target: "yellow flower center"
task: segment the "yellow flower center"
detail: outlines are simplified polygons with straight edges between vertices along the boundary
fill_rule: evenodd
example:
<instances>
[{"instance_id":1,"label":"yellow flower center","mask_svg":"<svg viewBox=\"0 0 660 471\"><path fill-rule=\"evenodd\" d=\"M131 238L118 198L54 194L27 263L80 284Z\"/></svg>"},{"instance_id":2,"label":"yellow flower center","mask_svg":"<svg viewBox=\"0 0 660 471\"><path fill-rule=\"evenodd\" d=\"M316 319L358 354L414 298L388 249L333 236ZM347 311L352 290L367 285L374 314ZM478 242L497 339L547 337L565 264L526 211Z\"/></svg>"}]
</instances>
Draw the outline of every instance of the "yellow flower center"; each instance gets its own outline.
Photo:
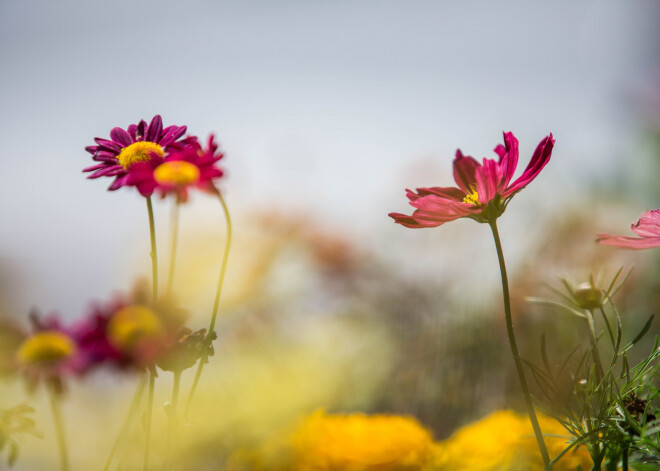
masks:
<instances>
[{"instance_id":1,"label":"yellow flower center","mask_svg":"<svg viewBox=\"0 0 660 471\"><path fill-rule=\"evenodd\" d=\"M139 305L133 305L124 308L118 311L113 315L108 324L108 338L112 344L121 349L131 349L140 343L156 336L162 331L162 326L158 317L154 311L147 307Z\"/></svg>"},{"instance_id":2,"label":"yellow flower center","mask_svg":"<svg viewBox=\"0 0 660 471\"><path fill-rule=\"evenodd\" d=\"M200 172L197 166L191 163L184 161L173 161L169 162L166 162L158 166L154 172L154 178L157 182L162 184L185 185L198 181L200 176Z\"/></svg>"},{"instance_id":3,"label":"yellow flower center","mask_svg":"<svg viewBox=\"0 0 660 471\"><path fill-rule=\"evenodd\" d=\"M164 156L164 151L161 146L153 142L147 141L138 141L122 149L117 158L124 169L128 169L134 164L138 162L150 160L154 155L160 157Z\"/></svg>"},{"instance_id":4,"label":"yellow flower center","mask_svg":"<svg viewBox=\"0 0 660 471\"><path fill-rule=\"evenodd\" d=\"M45 365L52 364L70 357L76 352L76 347L74 341L68 336L60 332L54 331L44 331L31 336L24 341L20 346L17 352L17 357L20 363L27 365Z\"/></svg>"},{"instance_id":5,"label":"yellow flower center","mask_svg":"<svg viewBox=\"0 0 660 471\"><path fill-rule=\"evenodd\" d=\"M470 193L465 196L463 200L463 202L468 204L477 205L479 204L479 196L475 186L471 186L470 189Z\"/></svg>"}]
</instances>

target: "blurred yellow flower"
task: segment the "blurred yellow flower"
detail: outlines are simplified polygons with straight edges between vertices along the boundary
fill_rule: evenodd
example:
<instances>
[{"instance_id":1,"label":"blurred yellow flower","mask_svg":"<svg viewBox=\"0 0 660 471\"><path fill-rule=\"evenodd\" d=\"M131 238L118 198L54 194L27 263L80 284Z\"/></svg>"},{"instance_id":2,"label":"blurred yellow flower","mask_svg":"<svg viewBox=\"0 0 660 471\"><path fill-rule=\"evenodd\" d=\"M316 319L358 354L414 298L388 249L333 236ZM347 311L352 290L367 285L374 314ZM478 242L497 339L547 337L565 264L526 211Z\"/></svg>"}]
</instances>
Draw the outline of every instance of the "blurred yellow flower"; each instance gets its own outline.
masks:
<instances>
[{"instance_id":1,"label":"blurred yellow flower","mask_svg":"<svg viewBox=\"0 0 660 471\"><path fill-rule=\"evenodd\" d=\"M413 418L400 416L356 414L344 415L330 415L318 410L305 420L292 436L294 470L300 471L357 471L422 470L431 469L434 461L435 446L430 432L424 428Z\"/></svg>"},{"instance_id":2,"label":"blurred yellow flower","mask_svg":"<svg viewBox=\"0 0 660 471\"><path fill-rule=\"evenodd\" d=\"M534 436L529 417L506 410L492 413L479 421L467 425L456 431L446 440L439 443L438 468L457 471L514 471L543 470L543 463ZM539 414L538 418L545 437L546 444L551 458L557 456L568 444L567 432L559 423L550 417ZM556 471L575 471L580 466L584 469L591 469L592 462L586 449L580 448L569 452L552 468Z\"/></svg>"}]
</instances>

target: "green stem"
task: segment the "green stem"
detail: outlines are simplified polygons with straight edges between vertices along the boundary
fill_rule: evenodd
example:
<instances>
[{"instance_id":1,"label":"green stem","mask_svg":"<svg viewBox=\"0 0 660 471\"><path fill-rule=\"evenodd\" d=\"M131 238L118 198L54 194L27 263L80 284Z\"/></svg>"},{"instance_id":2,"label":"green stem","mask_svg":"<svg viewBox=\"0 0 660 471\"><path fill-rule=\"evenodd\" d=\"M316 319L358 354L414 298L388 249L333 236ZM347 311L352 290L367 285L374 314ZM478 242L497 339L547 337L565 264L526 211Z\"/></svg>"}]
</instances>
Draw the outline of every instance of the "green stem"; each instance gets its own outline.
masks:
<instances>
[{"instance_id":1,"label":"green stem","mask_svg":"<svg viewBox=\"0 0 660 471\"><path fill-rule=\"evenodd\" d=\"M213 308L210 323L208 330L206 339L195 376L187 401L185 411L185 416L187 416L204 366L207 360L208 354L213 338L214 329L216 321L228 259L232 236L232 227L231 220L227 206L219 190L217 196L222 207L226 222L227 228L227 235L220 272L217 285Z\"/></svg>"},{"instance_id":2,"label":"green stem","mask_svg":"<svg viewBox=\"0 0 660 471\"><path fill-rule=\"evenodd\" d=\"M589 329L592 347L592 351L595 365L596 377L598 385L600 385L604 375L598 347L597 342L593 312L590 310L586 310L586 317Z\"/></svg>"},{"instance_id":3,"label":"green stem","mask_svg":"<svg viewBox=\"0 0 660 471\"><path fill-rule=\"evenodd\" d=\"M67 449L63 423L60 407L59 397L54 385L49 385L48 390L49 392L50 402L55 428L59 451L60 457L61 471L69 471L69 466L68 453Z\"/></svg>"},{"instance_id":4,"label":"green stem","mask_svg":"<svg viewBox=\"0 0 660 471\"><path fill-rule=\"evenodd\" d=\"M156 375L155 367L151 366L149 370L149 384L147 402L147 407L145 421L145 448L143 462L143 471L147 470L149 466L149 460L151 440L152 418L154 394L155 379Z\"/></svg>"},{"instance_id":5,"label":"green stem","mask_svg":"<svg viewBox=\"0 0 660 471\"><path fill-rule=\"evenodd\" d=\"M146 383L146 378L142 378L139 383L132 400L126 417L118 435L113 445L103 470L108 471L114 456L127 434L136 412Z\"/></svg>"},{"instance_id":6,"label":"green stem","mask_svg":"<svg viewBox=\"0 0 660 471\"><path fill-rule=\"evenodd\" d=\"M626 444L623 449L622 456L622 471L627 471L629 470L628 463L628 458L629 448Z\"/></svg>"},{"instance_id":7,"label":"green stem","mask_svg":"<svg viewBox=\"0 0 660 471\"><path fill-rule=\"evenodd\" d=\"M167 293L172 293L172 289L174 277L178 239L179 225L179 216L180 202L177 197L173 206L171 220L172 224L171 233L171 243L170 260L167 284Z\"/></svg>"},{"instance_id":8,"label":"green stem","mask_svg":"<svg viewBox=\"0 0 660 471\"><path fill-rule=\"evenodd\" d=\"M493 234L500 267L506 325L509 343L516 370L523 394L527 410L544 464L546 470L552 470L548 453L538 421L532 401L515 337L512 318L507 273L501 243L497 226L496 219L492 219L489 223Z\"/></svg>"},{"instance_id":9,"label":"green stem","mask_svg":"<svg viewBox=\"0 0 660 471\"><path fill-rule=\"evenodd\" d=\"M172 396L170 404L169 417L169 426L168 430L166 454L167 454L166 464L164 469L167 470L171 469L171 464L174 446L176 442L175 438L177 434L178 428L177 408L179 396L181 373L181 371L173 371L173 381Z\"/></svg>"},{"instance_id":10,"label":"green stem","mask_svg":"<svg viewBox=\"0 0 660 471\"><path fill-rule=\"evenodd\" d=\"M150 254L152 261L152 272L153 294L153 302L155 303L158 298L158 269L157 252L155 228L154 217L151 196L146 198L148 212L150 232L151 251Z\"/></svg>"}]
</instances>

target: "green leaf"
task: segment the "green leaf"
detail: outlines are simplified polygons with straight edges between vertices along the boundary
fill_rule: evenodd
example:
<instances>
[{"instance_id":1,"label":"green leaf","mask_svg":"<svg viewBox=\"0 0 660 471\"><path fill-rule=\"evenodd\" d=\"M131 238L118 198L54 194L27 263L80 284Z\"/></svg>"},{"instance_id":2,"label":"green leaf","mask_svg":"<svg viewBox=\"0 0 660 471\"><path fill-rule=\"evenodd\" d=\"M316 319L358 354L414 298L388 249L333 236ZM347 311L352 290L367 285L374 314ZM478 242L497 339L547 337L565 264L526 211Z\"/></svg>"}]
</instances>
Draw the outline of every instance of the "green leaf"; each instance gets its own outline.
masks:
<instances>
[{"instance_id":1,"label":"green leaf","mask_svg":"<svg viewBox=\"0 0 660 471\"><path fill-rule=\"evenodd\" d=\"M640 341L648 331L650 328L655 314L651 314L651 315L638 335L632 340L631 344L633 345Z\"/></svg>"}]
</instances>

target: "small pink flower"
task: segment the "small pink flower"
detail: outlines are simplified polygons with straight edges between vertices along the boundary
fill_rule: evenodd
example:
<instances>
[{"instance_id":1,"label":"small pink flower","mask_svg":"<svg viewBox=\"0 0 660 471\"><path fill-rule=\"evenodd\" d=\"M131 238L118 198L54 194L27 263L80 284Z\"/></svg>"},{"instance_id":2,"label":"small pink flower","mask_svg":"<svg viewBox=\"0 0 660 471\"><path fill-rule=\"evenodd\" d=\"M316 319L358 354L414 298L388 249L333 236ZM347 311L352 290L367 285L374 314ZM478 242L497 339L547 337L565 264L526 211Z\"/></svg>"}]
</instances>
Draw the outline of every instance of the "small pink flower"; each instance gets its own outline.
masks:
<instances>
[{"instance_id":1,"label":"small pink flower","mask_svg":"<svg viewBox=\"0 0 660 471\"><path fill-rule=\"evenodd\" d=\"M602 244L632 249L644 249L660 247L660 209L655 209L644 213L640 219L635 223L631 225L632 231L640 237L635 237L617 236L605 234L598 234L597 242Z\"/></svg>"},{"instance_id":2,"label":"small pink flower","mask_svg":"<svg viewBox=\"0 0 660 471\"><path fill-rule=\"evenodd\" d=\"M511 198L533 180L549 161L555 142L551 134L543 139L537 147L529 164L521 176L511 183L518 161L518 141L512 133L508 132L504 134L504 145L498 145L494 150L499 156L498 160L484 158L482 164L472 157L463 155L461 151L457 150L453 166L454 179L459 187L442 187L418 188L416 192L406 190L410 205L417 209L411 216L398 213L389 214L397 223L410 228L436 227L459 218L466 217L481 222L489 222L502 215Z\"/></svg>"},{"instance_id":3,"label":"small pink flower","mask_svg":"<svg viewBox=\"0 0 660 471\"><path fill-rule=\"evenodd\" d=\"M215 165L223 156L223 152L217 152L218 146L214 141L214 136L210 135L206 150L201 146L195 137L188 138L178 143L174 144L169 153L162 157L156 156L150 160L136 163L129 169L126 180L126 184L135 186L142 196L149 197L157 190L163 197L169 194L175 194L180 202L186 202L190 188L195 187L208 192L215 192L214 180L223 176L223 171Z\"/></svg>"}]
</instances>

